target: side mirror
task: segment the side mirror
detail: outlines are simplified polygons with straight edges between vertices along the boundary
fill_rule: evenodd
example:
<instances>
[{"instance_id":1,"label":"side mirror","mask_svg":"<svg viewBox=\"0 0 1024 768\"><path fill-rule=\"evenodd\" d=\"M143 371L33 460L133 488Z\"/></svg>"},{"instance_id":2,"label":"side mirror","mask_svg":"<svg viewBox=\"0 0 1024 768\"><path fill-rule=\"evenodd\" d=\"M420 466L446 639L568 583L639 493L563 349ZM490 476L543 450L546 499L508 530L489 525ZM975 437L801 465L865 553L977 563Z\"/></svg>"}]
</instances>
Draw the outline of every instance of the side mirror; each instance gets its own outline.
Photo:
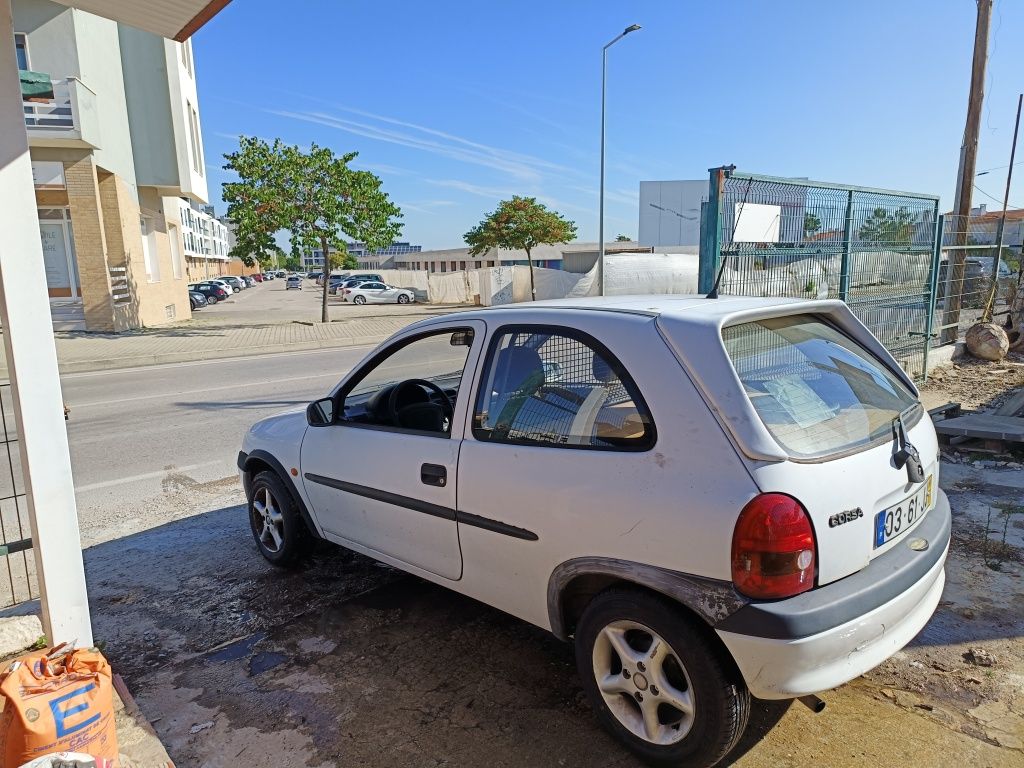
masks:
<instances>
[{"instance_id":1,"label":"side mirror","mask_svg":"<svg viewBox=\"0 0 1024 768\"><path fill-rule=\"evenodd\" d=\"M310 403L306 410L307 421L310 426L326 426L334 423L334 402L332 398L324 398Z\"/></svg>"}]
</instances>

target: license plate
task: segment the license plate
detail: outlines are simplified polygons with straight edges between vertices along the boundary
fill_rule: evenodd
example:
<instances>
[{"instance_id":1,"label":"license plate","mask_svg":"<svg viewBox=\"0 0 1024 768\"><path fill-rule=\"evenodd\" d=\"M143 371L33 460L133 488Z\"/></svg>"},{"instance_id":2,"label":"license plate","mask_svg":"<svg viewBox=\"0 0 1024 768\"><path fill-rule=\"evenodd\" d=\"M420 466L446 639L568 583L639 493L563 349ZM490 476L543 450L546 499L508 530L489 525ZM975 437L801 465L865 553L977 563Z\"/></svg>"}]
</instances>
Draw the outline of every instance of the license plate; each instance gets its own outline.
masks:
<instances>
[{"instance_id":1,"label":"license plate","mask_svg":"<svg viewBox=\"0 0 1024 768\"><path fill-rule=\"evenodd\" d=\"M897 504L877 513L874 522L874 549L880 547L908 531L932 506L934 477L929 475L925 482L909 497Z\"/></svg>"}]
</instances>

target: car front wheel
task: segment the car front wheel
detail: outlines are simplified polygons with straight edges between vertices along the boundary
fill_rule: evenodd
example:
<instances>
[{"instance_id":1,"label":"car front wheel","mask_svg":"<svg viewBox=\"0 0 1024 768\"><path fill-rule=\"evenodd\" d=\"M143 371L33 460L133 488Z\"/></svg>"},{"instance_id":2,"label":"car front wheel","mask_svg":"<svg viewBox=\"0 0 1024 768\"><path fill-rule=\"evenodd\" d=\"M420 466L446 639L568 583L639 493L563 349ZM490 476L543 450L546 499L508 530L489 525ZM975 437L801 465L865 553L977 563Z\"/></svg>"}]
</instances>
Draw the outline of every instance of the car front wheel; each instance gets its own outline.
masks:
<instances>
[{"instance_id":1,"label":"car front wheel","mask_svg":"<svg viewBox=\"0 0 1024 768\"><path fill-rule=\"evenodd\" d=\"M408 296L404 294L400 294L397 300L399 304L408 304L409 302L409 298Z\"/></svg>"},{"instance_id":2,"label":"car front wheel","mask_svg":"<svg viewBox=\"0 0 1024 768\"><path fill-rule=\"evenodd\" d=\"M643 591L615 588L602 593L588 605L579 622L575 637L577 667L589 699L604 727L640 758L654 765L705 768L718 762L736 745L746 726L750 708L750 695L738 672L719 647L671 602Z\"/></svg>"},{"instance_id":3,"label":"car front wheel","mask_svg":"<svg viewBox=\"0 0 1024 768\"><path fill-rule=\"evenodd\" d=\"M256 475L252 483L252 493L248 504L251 529L258 548L263 557L275 566L284 567L294 566L309 550L310 536L292 496L279 476L271 471L265 471Z\"/></svg>"}]
</instances>

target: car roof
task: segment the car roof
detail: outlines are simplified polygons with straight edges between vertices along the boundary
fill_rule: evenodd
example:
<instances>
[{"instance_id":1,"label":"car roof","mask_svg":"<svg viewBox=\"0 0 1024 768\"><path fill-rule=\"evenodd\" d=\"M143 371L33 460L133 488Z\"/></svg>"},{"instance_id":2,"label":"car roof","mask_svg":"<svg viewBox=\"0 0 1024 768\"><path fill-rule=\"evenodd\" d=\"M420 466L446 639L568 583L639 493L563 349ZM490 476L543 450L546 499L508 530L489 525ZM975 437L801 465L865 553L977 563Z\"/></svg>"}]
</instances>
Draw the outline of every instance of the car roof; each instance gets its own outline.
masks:
<instances>
[{"instance_id":1,"label":"car roof","mask_svg":"<svg viewBox=\"0 0 1024 768\"><path fill-rule=\"evenodd\" d=\"M525 316L537 310L553 310L571 312L623 313L654 318L662 316L703 325L721 318L752 310L766 310L808 303L807 299L771 297L722 296L716 299L709 299L701 295L660 294L656 295L642 295L591 297L526 302L482 308L460 313L459 317L483 316L492 318L494 313L508 314L502 321L514 322L518 316L523 321L529 319Z\"/></svg>"}]
</instances>

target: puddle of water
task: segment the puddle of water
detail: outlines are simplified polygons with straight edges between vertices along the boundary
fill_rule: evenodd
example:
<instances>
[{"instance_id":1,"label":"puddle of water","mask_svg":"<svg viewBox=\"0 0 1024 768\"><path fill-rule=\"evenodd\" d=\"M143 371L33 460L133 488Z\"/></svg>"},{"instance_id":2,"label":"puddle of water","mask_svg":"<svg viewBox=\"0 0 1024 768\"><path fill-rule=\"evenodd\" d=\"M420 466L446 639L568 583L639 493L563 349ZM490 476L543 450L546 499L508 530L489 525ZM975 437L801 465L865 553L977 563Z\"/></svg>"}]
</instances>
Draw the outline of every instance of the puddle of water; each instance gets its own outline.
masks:
<instances>
[{"instance_id":1,"label":"puddle of water","mask_svg":"<svg viewBox=\"0 0 1024 768\"><path fill-rule=\"evenodd\" d=\"M251 654L254 647L267 636L265 632L259 632L231 643L213 652L206 654L211 661L231 661L240 659Z\"/></svg>"},{"instance_id":2,"label":"puddle of water","mask_svg":"<svg viewBox=\"0 0 1024 768\"><path fill-rule=\"evenodd\" d=\"M267 651L255 654L249 661L249 670L251 676L257 676L265 672L278 666L288 660L288 657L280 653Z\"/></svg>"}]
</instances>

